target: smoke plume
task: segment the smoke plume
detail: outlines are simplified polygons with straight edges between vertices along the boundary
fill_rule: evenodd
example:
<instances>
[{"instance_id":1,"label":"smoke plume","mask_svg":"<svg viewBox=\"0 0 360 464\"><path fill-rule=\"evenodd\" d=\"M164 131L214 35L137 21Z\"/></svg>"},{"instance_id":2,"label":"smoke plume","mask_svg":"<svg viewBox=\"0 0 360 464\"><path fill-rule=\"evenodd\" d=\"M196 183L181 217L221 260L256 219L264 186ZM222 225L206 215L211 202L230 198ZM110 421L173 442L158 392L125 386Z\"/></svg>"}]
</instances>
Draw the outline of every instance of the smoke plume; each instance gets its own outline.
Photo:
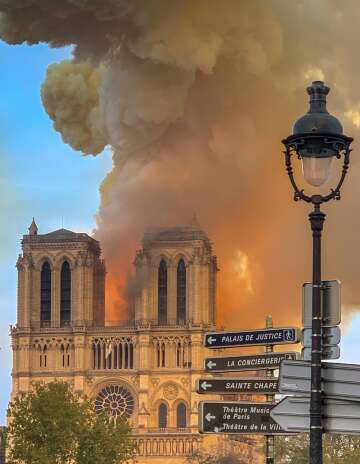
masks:
<instances>
[{"instance_id":1,"label":"smoke plume","mask_svg":"<svg viewBox=\"0 0 360 464\"><path fill-rule=\"evenodd\" d=\"M348 134L356 137L360 124L360 88L358 82L360 62L357 58L359 5L357 1L323 0L222 0L0 0L0 38L11 44L47 42L52 47L73 45L73 60L51 65L41 91L45 108L64 141L85 154L97 155L107 144L113 149L113 169L102 183L96 235L101 241L108 267L109 318L122 317L127 275L144 230L153 225L163 226L187 223L194 212L214 243L220 266L219 293L219 318L224 325L263 326L265 315L272 312L275 325L297 322L300 314L302 283L311 277L311 237L307 221L308 205L294 204L283 164L280 140L289 134L295 118L307 110L305 88L313 79L324 79L331 88L329 109L342 119ZM342 202L326 206L329 216L325 225L324 278L338 278L344 283L343 302L360 306L358 255L360 251L359 230L359 166L356 147Z\"/></svg>"}]
</instances>

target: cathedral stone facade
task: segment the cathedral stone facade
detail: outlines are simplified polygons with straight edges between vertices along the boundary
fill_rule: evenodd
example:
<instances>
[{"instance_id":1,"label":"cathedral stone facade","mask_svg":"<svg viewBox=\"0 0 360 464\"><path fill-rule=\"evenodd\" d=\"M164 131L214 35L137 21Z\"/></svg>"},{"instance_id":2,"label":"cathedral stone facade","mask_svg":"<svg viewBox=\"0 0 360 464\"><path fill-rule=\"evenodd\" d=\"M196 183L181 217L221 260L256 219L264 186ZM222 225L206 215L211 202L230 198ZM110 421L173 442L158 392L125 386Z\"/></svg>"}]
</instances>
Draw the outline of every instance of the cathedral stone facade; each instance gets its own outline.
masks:
<instances>
[{"instance_id":1,"label":"cathedral stone facade","mask_svg":"<svg viewBox=\"0 0 360 464\"><path fill-rule=\"evenodd\" d=\"M12 329L13 365L13 396L30 390L32 382L59 379L69 382L74 390L93 398L97 412L105 411L113 416L125 415L130 422L137 445L139 463L168 462L186 463L186 457L202 449L205 439L214 444L216 437L204 437L198 433L198 402L203 398L195 392L195 381L203 374L203 360L210 353L201 345L205 331L215 330L217 264L209 239L195 222L188 226L152 230L145 233L142 248L135 256L136 290L132 319L109 325L105 318L105 267L98 242L86 234L61 229L47 234L39 234L34 220L22 241L22 253L18 259L18 302L17 323ZM241 446L241 453L251 454L252 447Z\"/></svg>"}]
</instances>

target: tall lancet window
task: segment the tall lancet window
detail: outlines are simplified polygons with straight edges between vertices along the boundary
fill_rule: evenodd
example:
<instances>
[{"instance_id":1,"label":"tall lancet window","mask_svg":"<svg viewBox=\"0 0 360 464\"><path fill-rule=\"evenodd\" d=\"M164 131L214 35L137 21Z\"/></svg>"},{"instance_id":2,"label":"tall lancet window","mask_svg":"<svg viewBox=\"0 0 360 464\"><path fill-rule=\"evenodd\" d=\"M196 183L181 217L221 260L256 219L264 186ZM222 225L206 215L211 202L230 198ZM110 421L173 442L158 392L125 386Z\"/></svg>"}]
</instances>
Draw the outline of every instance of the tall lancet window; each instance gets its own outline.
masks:
<instances>
[{"instance_id":1,"label":"tall lancet window","mask_svg":"<svg viewBox=\"0 0 360 464\"><path fill-rule=\"evenodd\" d=\"M41 272L41 286L40 293L41 291L40 300L40 322L42 327L50 326L51 322L51 269L49 263L45 262L42 267Z\"/></svg>"},{"instance_id":2,"label":"tall lancet window","mask_svg":"<svg viewBox=\"0 0 360 464\"><path fill-rule=\"evenodd\" d=\"M158 273L158 321L161 325L167 322L167 267L166 263L163 259L160 263Z\"/></svg>"},{"instance_id":3,"label":"tall lancet window","mask_svg":"<svg viewBox=\"0 0 360 464\"><path fill-rule=\"evenodd\" d=\"M186 319L186 268L184 260L180 258L177 268L177 324L183 324Z\"/></svg>"},{"instance_id":4,"label":"tall lancet window","mask_svg":"<svg viewBox=\"0 0 360 464\"><path fill-rule=\"evenodd\" d=\"M62 326L66 326L70 325L71 315L71 272L69 262L65 261L62 266L61 271L61 289L60 312L60 320Z\"/></svg>"},{"instance_id":5,"label":"tall lancet window","mask_svg":"<svg viewBox=\"0 0 360 464\"><path fill-rule=\"evenodd\" d=\"M166 429L167 427L167 414L168 412L167 405L163 403L162 402L159 406L158 411L158 427L161 429Z\"/></svg>"},{"instance_id":6,"label":"tall lancet window","mask_svg":"<svg viewBox=\"0 0 360 464\"><path fill-rule=\"evenodd\" d=\"M176 418L177 424L177 428L186 428L187 424L187 418L186 405L183 403L179 403L177 407L177 414Z\"/></svg>"}]
</instances>

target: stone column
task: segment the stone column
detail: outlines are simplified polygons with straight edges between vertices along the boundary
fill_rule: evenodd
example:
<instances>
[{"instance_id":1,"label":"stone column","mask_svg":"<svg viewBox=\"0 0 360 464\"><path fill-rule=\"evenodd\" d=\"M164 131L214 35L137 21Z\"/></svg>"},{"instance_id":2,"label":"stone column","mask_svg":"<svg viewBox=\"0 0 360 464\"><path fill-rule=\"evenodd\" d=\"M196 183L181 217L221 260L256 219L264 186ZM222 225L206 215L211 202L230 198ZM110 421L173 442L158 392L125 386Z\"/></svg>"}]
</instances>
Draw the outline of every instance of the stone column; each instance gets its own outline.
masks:
<instances>
[{"instance_id":1,"label":"stone column","mask_svg":"<svg viewBox=\"0 0 360 464\"><path fill-rule=\"evenodd\" d=\"M17 365L17 369L22 370L29 371L33 368L31 361L34 349L31 343L31 340L29 336L25 337L23 337L17 341L18 347L20 351L19 354L20 359L18 359Z\"/></svg>"},{"instance_id":2,"label":"stone column","mask_svg":"<svg viewBox=\"0 0 360 464\"><path fill-rule=\"evenodd\" d=\"M71 272L71 325L77 325L77 321L79 320L77 313L78 309L77 306L78 294L79 290L78 285L78 265L76 261L75 264L70 266Z\"/></svg>"},{"instance_id":3,"label":"stone column","mask_svg":"<svg viewBox=\"0 0 360 464\"><path fill-rule=\"evenodd\" d=\"M191 336L191 355L192 369L202 369L203 367L203 358L202 354L203 348L203 342L202 338L203 338L201 333L192 333Z\"/></svg>"},{"instance_id":4,"label":"stone column","mask_svg":"<svg viewBox=\"0 0 360 464\"><path fill-rule=\"evenodd\" d=\"M34 319L33 309L31 304L32 300L32 289L33 267L31 260L26 259L24 262L25 266L24 266L23 297L23 322L25 327L30 326L30 322ZM39 312L37 316L37 320L40 320L40 307Z\"/></svg>"},{"instance_id":5,"label":"stone column","mask_svg":"<svg viewBox=\"0 0 360 464\"><path fill-rule=\"evenodd\" d=\"M33 321L38 323L40 320L41 295L41 270L36 268L31 269L29 277L30 281L30 292L31 294L29 304L30 311L29 318L30 322Z\"/></svg>"},{"instance_id":6,"label":"stone column","mask_svg":"<svg viewBox=\"0 0 360 464\"><path fill-rule=\"evenodd\" d=\"M194 263L190 262L186 269L187 274L186 275L186 318L191 321L195 320L194 319L194 294L193 289L194 287L193 264Z\"/></svg>"},{"instance_id":7,"label":"stone column","mask_svg":"<svg viewBox=\"0 0 360 464\"><path fill-rule=\"evenodd\" d=\"M201 322L201 318L200 295L200 266L198 262L194 262L193 267L192 297L193 307L193 317L194 323L198 323Z\"/></svg>"},{"instance_id":8,"label":"stone column","mask_svg":"<svg viewBox=\"0 0 360 464\"><path fill-rule=\"evenodd\" d=\"M76 260L77 264L75 272L76 274L76 294L75 309L75 319L78 325L79 324L84 321L85 317L84 312L84 260L82 252L79 252Z\"/></svg>"},{"instance_id":9,"label":"stone column","mask_svg":"<svg viewBox=\"0 0 360 464\"><path fill-rule=\"evenodd\" d=\"M52 288L51 295L52 295L51 302L51 315L52 325L57 328L60 324L60 283L61 285L60 278L60 270L58 266L54 266L52 271L51 290Z\"/></svg>"},{"instance_id":10,"label":"stone column","mask_svg":"<svg viewBox=\"0 0 360 464\"><path fill-rule=\"evenodd\" d=\"M147 319L152 319L157 320L158 316L158 279L157 281L158 275L158 270L157 266L151 265L150 271L149 288L149 296L150 294L149 303L149 307L147 310L145 317Z\"/></svg>"},{"instance_id":11,"label":"stone column","mask_svg":"<svg viewBox=\"0 0 360 464\"><path fill-rule=\"evenodd\" d=\"M138 412L138 425L140 429L149 427L149 407L148 403L149 381L150 364L152 360L151 357L151 352L153 348L151 343L150 334L146 332L139 335L135 348L136 353L135 360L135 367L139 372L138 404L139 411Z\"/></svg>"},{"instance_id":12,"label":"stone column","mask_svg":"<svg viewBox=\"0 0 360 464\"><path fill-rule=\"evenodd\" d=\"M177 314L176 315L177 309L176 305L177 297L177 267L173 264L169 264L167 269L168 273L167 301L167 311L168 321L175 322Z\"/></svg>"},{"instance_id":13,"label":"stone column","mask_svg":"<svg viewBox=\"0 0 360 464\"><path fill-rule=\"evenodd\" d=\"M148 264L141 268L140 282L142 286L141 291L141 319L144 320L150 318L148 313L150 309L150 304L149 304L151 289L152 291L151 284L151 269Z\"/></svg>"},{"instance_id":14,"label":"stone column","mask_svg":"<svg viewBox=\"0 0 360 464\"><path fill-rule=\"evenodd\" d=\"M17 323L19 327L25 327L29 325L29 314L25 314L25 301L24 297L25 289L25 277L26 279L25 266L23 260L20 254L16 265L17 269L17 278L18 276L17 283Z\"/></svg>"},{"instance_id":15,"label":"stone column","mask_svg":"<svg viewBox=\"0 0 360 464\"><path fill-rule=\"evenodd\" d=\"M147 370L150 368L150 364L151 360L150 351L152 348L150 337L149 333L142 333L138 338L135 348L136 352L135 355L135 365L136 369L141 370Z\"/></svg>"},{"instance_id":16,"label":"stone column","mask_svg":"<svg viewBox=\"0 0 360 464\"><path fill-rule=\"evenodd\" d=\"M83 289L84 293L84 317L85 321L93 321L93 307L92 309L93 302L93 298L94 284L93 280L94 268L94 257L88 252L87 254L84 271L84 285Z\"/></svg>"},{"instance_id":17,"label":"stone column","mask_svg":"<svg viewBox=\"0 0 360 464\"><path fill-rule=\"evenodd\" d=\"M201 291L202 299L202 321L206 322L207 324L210 320L210 302L209 298L210 284L209 265L207 264L203 264L202 267L202 287Z\"/></svg>"},{"instance_id":18,"label":"stone column","mask_svg":"<svg viewBox=\"0 0 360 464\"><path fill-rule=\"evenodd\" d=\"M152 290L151 284L152 274L152 268L150 264L149 259L142 251L138 251L135 259L136 273L136 279L139 287L136 292L135 297L135 320L143 320L151 318L148 313L150 308L149 309L149 304L150 294Z\"/></svg>"},{"instance_id":19,"label":"stone column","mask_svg":"<svg viewBox=\"0 0 360 464\"><path fill-rule=\"evenodd\" d=\"M84 374L86 369L85 366L85 351L86 345L85 334L77 334L74 341L75 351L75 358L74 369L77 373L74 379L74 387L75 391L84 391L85 385L85 379Z\"/></svg>"}]
</instances>

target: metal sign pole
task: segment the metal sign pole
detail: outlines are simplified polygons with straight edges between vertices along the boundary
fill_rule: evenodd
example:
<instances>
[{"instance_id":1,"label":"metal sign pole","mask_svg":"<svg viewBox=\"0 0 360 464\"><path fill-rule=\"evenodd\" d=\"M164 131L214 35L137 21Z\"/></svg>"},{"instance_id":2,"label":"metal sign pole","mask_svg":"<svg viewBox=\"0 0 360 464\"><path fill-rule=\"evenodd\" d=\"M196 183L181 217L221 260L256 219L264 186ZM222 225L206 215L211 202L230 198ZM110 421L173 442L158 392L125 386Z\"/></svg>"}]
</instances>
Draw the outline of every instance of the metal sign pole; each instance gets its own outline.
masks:
<instances>
[{"instance_id":1,"label":"metal sign pole","mask_svg":"<svg viewBox=\"0 0 360 464\"><path fill-rule=\"evenodd\" d=\"M274 436L266 435L266 464L275 464L274 453ZM273 328L273 323L272 316L268 315L266 318L266 328ZM270 378L274 377L274 371L271 369L266 369L266 378ZM270 353L274 351L273 345L266 345L265 349L266 353ZM274 395L268 394L266 397L266 401L272 403L274 402Z\"/></svg>"},{"instance_id":2,"label":"metal sign pole","mask_svg":"<svg viewBox=\"0 0 360 464\"><path fill-rule=\"evenodd\" d=\"M321 302L321 237L325 215L320 209L320 205L315 203L313 212L309 214L313 238L313 288L312 311L312 340L311 363L311 387L310 410L310 464L322 464L323 460L322 443L322 436L323 432L322 425L322 401L321 378L322 342L322 325Z\"/></svg>"}]
</instances>

